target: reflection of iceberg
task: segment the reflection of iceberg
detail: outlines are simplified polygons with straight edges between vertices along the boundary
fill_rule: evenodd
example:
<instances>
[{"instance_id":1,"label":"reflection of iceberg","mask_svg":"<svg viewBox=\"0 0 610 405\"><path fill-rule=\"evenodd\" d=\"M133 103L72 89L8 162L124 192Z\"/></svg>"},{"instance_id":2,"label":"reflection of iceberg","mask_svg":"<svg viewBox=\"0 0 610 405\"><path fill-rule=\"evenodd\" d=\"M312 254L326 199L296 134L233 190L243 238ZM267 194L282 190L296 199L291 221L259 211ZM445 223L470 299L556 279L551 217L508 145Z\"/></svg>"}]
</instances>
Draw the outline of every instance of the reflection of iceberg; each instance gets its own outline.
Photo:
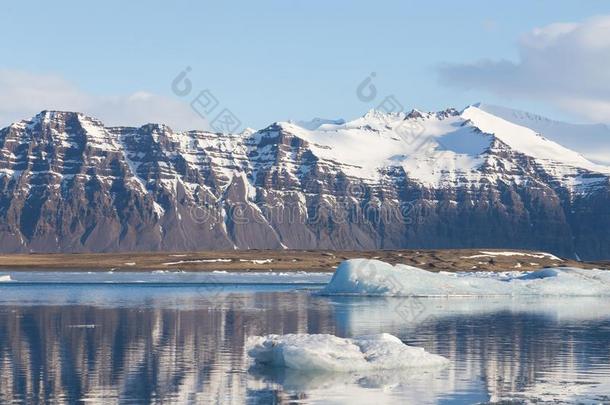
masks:
<instances>
[{"instance_id":1,"label":"reflection of iceberg","mask_svg":"<svg viewBox=\"0 0 610 405\"><path fill-rule=\"evenodd\" d=\"M449 273L445 272L435 273L405 265L391 265L377 260L353 259L341 263L330 282L320 293L327 295L367 295L390 296L519 296L530 295L553 296L595 296L610 295L610 271L569 268L545 269L533 272L487 273Z\"/></svg>"},{"instance_id":2,"label":"reflection of iceberg","mask_svg":"<svg viewBox=\"0 0 610 405\"><path fill-rule=\"evenodd\" d=\"M446 384L441 376L447 373L447 369L416 369L382 370L362 372L338 373L316 371L310 372L281 368L255 367L249 369L250 378L248 384L251 393L264 392L263 387L272 387L279 391L286 393L286 398L305 397L308 404L348 403L354 405L377 403L378 404L429 404L437 403L437 397L446 393Z\"/></svg>"},{"instance_id":3,"label":"reflection of iceberg","mask_svg":"<svg viewBox=\"0 0 610 405\"><path fill-rule=\"evenodd\" d=\"M247 343L248 355L254 359L257 364L275 367L286 367L294 370L311 371L326 371L341 372L431 367L443 366L448 364L448 360L443 357L426 352L423 348L408 346L394 336L385 334L363 336L349 339L326 334L310 335L306 334L271 335L249 337Z\"/></svg>"},{"instance_id":4,"label":"reflection of iceberg","mask_svg":"<svg viewBox=\"0 0 610 405\"><path fill-rule=\"evenodd\" d=\"M380 388L385 389L401 385L407 385L409 381L415 380L423 374L422 369L416 368L393 370L378 370L361 372L339 373L329 371L317 370L297 370L281 367L280 368L255 365L249 369L249 373L256 378L262 380L282 385L284 389L291 390L302 390L323 389L350 384L356 384L365 388ZM427 372L439 370L437 368L428 368Z\"/></svg>"},{"instance_id":5,"label":"reflection of iceberg","mask_svg":"<svg viewBox=\"0 0 610 405\"><path fill-rule=\"evenodd\" d=\"M400 336L412 334L423 326L454 319L470 320L474 317L485 317L498 314L511 314L516 317L536 317L540 322L549 321L554 323L577 324L605 319L610 319L610 306L606 297L546 297L532 296L510 297L449 297L445 298L409 297L372 297L350 296L334 296L329 300L335 308L335 317L338 329L341 334L354 335L372 334L386 331Z\"/></svg>"}]
</instances>

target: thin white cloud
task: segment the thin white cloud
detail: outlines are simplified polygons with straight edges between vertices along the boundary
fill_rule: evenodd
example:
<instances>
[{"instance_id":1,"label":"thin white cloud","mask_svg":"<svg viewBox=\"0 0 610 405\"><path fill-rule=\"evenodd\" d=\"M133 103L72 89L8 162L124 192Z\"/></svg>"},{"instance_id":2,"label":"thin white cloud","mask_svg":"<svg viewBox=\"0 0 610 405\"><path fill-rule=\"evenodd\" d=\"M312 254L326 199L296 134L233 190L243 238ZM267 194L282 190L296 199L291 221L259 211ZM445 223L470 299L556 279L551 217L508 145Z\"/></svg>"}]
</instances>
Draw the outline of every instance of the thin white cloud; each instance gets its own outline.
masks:
<instances>
[{"instance_id":1,"label":"thin white cloud","mask_svg":"<svg viewBox=\"0 0 610 405\"><path fill-rule=\"evenodd\" d=\"M108 96L101 96L88 93L60 76L48 74L37 74L16 70L0 69L0 128L13 122L31 117L42 110L58 110L77 111L96 117L109 126L120 125L141 125L147 123L164 123L177 130L196 129L209 129L208 122L192 110L188 102L141 91L126 95Z\"/></svg>"},{"instance_id":2,"label":"thin white cloud","mask_svg":"<svg viewBox=\"0 0 610 405\"><path fill-rule=\"evenodd\" d=\"M565 111L591 121L610 123L610 16L597 16L579 23L558 23L535 29L523 36L519 42L519 58L517 62L505 60L481 60L473 63L444 65L439 70L441 82L450 85L466 89L485 90L503 97L527 99L543 101Z\"/></svg>"}]
</instances>

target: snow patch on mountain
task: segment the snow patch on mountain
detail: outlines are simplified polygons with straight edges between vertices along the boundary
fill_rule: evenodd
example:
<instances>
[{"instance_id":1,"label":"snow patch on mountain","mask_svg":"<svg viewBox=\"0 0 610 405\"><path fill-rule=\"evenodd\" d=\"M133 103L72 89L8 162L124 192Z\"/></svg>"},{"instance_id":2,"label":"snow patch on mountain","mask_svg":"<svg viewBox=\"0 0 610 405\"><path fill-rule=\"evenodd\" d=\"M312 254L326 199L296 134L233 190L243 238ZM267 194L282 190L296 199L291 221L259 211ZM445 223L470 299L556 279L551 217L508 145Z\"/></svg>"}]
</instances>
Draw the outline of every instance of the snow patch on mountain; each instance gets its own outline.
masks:
<instances>
[{"instance_id":1,"label":"snow patch on mountain","mask_svg":"<svg viewBox=\"0 0 610 405\"><path fill-rule=\"evenodd\" d=\"M595 172L610 174L610 168L605 166L595 164L591 162L578 153L562 146L544 137L533 130L513 123L498 117L474 106L470 106L465 109L461 115L465 119L470 121L478 128L482 131L493 135L509 146L514 150L543 161L560 163L571 167L580 168Z\"/></svg>"},{"instance_id":2,"label":"snow patch on mountain","mask_svg":"<svg viewBox=\"0 0 610 405\"><path fill-rule=\"evenodd\" d=\"M478 103L475 106L484 111L518 125L529 128L541 134L545 137L566 147L580 153L593 162L604 165L610 165L610 127L604 124L574 124L550 119L536 114L500 106Z\"/></svg>"},{"instance_id":3,"label":"snow patch on mountain","mask_svg":"<svg viewBox=\"0 0 610 405\"><path fill-rule=\"evenodd\" d=\"M494 154L497 140L513 151L535 159L542 170L572 190L602 181L601 177L593 178L582 176L584 172L610 174L610 167L592 163L581 155L541 136L531 129L520 126L488 113L474 106L469 106L459 115L454 109L433 113L414 110L409 113L388 113L372 110L360 118L344 123L326 123L322 125L300 125L290 122L281 122L277 124L280 130L309 142L312 152L323 161L339 163L346 174L373 182L380 180L386 168L402 168L408 177L430 187L460 186L465 184L478 185L484 182L505 181L519 183L522 177L508 172L500 174L485 173L480 169L484 166L514 168L514 164Z\"/></svg>"},{"instance_id":4,"label":"snow patch on mountain","mask_svg":"<svg viewBox=\"0 0 610 405\"><path fill-rule=\"evenodd\" d=\"M310 150L320 161L322 166L340 170L347 175L371 183L378 182L387 170L397 168L404 171L405 176L428 187L452 187L502 181L518 183L522 180L514 163L494 154L497 140L515 152L534 158L545 172L573 191L603 182L604 177L588 176L589 172L610 175L610 167L592 163L581 155L542 136L534 130L503 119L473 105L465 109L461 114L452 109L434 113L413 110L409 113L388 113L372 110L363 116L349 122L316 118L310 121L280 122L260 131L247 130L239 134L220 135L199 131L175 133L165 126L153 126L152 135L154 143L169 142L172 146L155 165L162 176L161 182L173 190L181 179L187 191L194 194L198 182L191 183L182 179L170 162L176 159L183 159L191 170L206 173L212 171L218 183L228 187L234 177L247 172L250 179L255 179L260 169L274 165L296 180L310 169L306 166L299 166L296 156L288 154L289 159L277 160L273 137L287 134L306 141ZM121 131L121 146L113 129L108 130L97 120L78 114L78 120L91 146L109 152L124 150L126 135L138 142L139 136L136 128ZM147 158L136 148L137 154L124 152L136 182L141 187L144 181L137 172L140 168L140 158ZM62 112L42 112L36 119L44 124ZM507 168L504 173L485 172L482 167ZM70 143L69 139L59 136L61 142Z\"/></svg>"},{"instance_id":5,"label":"snow patch on mountain","mask_svg":"<svg viewBox=\"0 0 610 405\"><path fill-rule=\"evenodd\" d=\"M484 160L479 156L490 146L491 138L478 133L472 128L462 126L463 121L458 117L439 118L432 113L412 118L403 113L387 114L377 111L371 111L364 116L344 124L325 124L312 131L288 122L279 123L281 129L309 142L313 154L326 161L341 163L343 171L348 175L374 181L381 177L384 168L393 167L403 167L409 176L428 184L438 184L444 181L456 181L457 177L470 176L474 181L479 177L475 170ZM462 137L466 142L459 142Z\"/></svg>"}]
</instances>

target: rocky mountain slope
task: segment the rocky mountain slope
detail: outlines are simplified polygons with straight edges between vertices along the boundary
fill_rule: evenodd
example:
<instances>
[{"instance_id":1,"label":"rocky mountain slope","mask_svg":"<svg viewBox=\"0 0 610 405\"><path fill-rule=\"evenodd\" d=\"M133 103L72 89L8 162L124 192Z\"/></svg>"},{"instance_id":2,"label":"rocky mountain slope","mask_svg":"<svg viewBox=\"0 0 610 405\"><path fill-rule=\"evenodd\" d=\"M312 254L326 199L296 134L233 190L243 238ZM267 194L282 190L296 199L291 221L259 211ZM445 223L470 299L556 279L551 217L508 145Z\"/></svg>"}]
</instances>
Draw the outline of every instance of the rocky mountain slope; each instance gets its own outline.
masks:
<instances>
[{"instance_id":1,"label":"rocky mountain slope","mask_svg":"<svg viewBox=\"0 0 610 405\"><path fill-rule=\"evenodd\" d=\"M542 250L566 257L601 259L610 257L610 167L597 164L527 128L501 118L473 105L460 112L452 109L434 113L418 112L385 114L374 110L351 122L318 120L307 123L277 122L261 130L234 134L217 134L200 131L177 133L167 126L152 124L139 127L106 127L97 120L79 113L48 111L0 130L0 252L100 252L141 250L260 249L362 249L498 247Z\"/></svg>"}]
</instances>

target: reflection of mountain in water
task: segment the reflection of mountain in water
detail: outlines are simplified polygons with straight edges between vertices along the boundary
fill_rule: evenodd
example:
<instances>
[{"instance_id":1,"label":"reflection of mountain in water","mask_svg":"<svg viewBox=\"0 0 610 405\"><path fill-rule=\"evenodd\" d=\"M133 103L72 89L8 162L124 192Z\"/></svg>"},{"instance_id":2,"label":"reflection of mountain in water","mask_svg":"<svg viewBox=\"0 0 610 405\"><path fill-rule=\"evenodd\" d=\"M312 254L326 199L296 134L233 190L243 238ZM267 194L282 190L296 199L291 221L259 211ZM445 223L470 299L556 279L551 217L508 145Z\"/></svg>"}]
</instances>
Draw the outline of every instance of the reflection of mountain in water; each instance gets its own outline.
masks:
<instances>
[{"instance_id":1,"label":"reflection of mountain in water","mask_svg":"<svg viewBox=\"0 0 610 405\"><path fill-rule=\"evenodd\" d=\"M449 357L454 364L445 379L437 380L429 388L436 393L459 392L478 383L490 402L519 398L553 403L562 402L572 403L583 398L591 398L606 403L610 397L610 308L604 298L559 298L555 297L485 298L426 299L414 298L355 298L335 297L336 317L342 334L355 335L375 333L382 327L406 339L407 343L425 347L429 351Z\"/></svg>"},{"instance_id":2,"label":"reflection of mountain in water","mask_svg":"<svg viewBox=\"0 0 610 405\"><path fill-rule=\"evenodd\" d=\"M135 401L139 403L245 403L254 404L289 403L297 398L309 404L327 398L354 398L351 403L365 403L374 399L380 403L438 402L440 397L474 402L521 398L571 402L588 394L598 401L608 401L603 392L610 392L610 314L603 311L591 316L592 308L603 308L601 300L543 300L521 303L493 300L430 300L419 306L424 308L423 315L410 319L396 309L396 299L331 299L313 296L303 292L222 294L212 298L195 294L179 293L171 303L166 292L164 300L158 300L157 292L144 295L141 288L139 301L129 300L129 305L79 304L86 300L49 302L32 306L0 305L0 403L16 400L27 402L71 402L104 398L104 403ZM396 334L408 342L449 357L454 364L448 369L435 373L374 375L303 376L288 372L248 371L249 365L244 348L245 336L255 334L302 332L354 335L382 331ZM129 295L135 287L105 287ZM39 294L37 290L24 288L22 295Z\"/></svg>"},{"instance_id":3,"label":"reflection of mountain in water","mask_svg":"<svg viewBox=\"0 0 610 405\"><path fill-rule=\"evenodd\" d=\"M262 333L268 330L304 331L321 327L332 330L329 307L321 307L311 312L305 302L307 295L292 296L289 303L275 294L255 297L236 296L210 308L201 308L202 299L189 310L189 302L182 302L181 308L171 309L156 308L149 301L146 308L107 308L76 305L58 306L8 307L0 309L0 368L0 404L11 399L43 403L51 401L72 402L78 399L106 398L116 402L137 399L139 403L185 402L244 403L245 377L244 334ZM277 311L256 311L256 307L277 307Z\"/></svg>"}]
</instances>

